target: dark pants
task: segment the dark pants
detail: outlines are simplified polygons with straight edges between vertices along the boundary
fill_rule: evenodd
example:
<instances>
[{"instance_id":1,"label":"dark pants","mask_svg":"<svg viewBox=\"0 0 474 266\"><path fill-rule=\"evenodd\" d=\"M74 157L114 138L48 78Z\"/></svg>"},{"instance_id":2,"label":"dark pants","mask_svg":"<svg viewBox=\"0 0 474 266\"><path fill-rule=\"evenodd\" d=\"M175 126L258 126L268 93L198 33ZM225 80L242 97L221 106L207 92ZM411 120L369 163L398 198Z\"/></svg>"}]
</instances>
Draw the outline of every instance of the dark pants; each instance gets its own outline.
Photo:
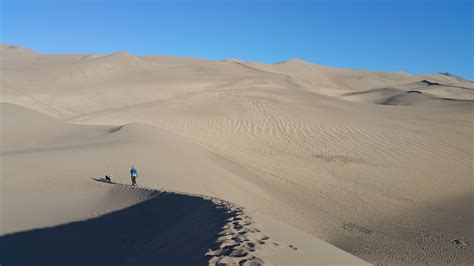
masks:
<instances>
[{"instance_id":1,"label":"dark pants","mask_svg":"<svg viewBox=\"0 0 474 266\"><path fill-rule=\"evenodd\" d=\"M136 176L131 176L132 184L132 186L136 185Z\"/></svg>"}]
</instances>

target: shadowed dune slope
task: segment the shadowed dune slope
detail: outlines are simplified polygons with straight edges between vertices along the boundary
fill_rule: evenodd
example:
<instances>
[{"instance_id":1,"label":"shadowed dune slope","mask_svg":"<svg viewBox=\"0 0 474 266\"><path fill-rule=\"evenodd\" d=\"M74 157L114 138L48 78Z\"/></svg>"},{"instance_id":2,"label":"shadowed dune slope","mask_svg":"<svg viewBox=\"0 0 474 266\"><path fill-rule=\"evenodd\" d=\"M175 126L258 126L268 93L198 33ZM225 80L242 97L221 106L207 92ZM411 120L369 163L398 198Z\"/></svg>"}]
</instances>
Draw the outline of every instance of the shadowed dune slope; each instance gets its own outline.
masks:
<instances>
[{"instance_id":1,"label":"shadowed dune slope","mask_svg":"<svg viewBox=\"0 0 474 266\"><path fill-rule=\"evenodd\" d=\"M206 265L209 259L205 254L218 237L218 234L231 216L225 208L219 207L211 201L198 197L169 193L153 193L149 199L124 209L102 215L96 218L40 229L31 230L7 235L0 237L0 262L7 264L48 264L77 265L81 264L98 265L144 265L157 263L161 264L186 265Z\"/></svg>"}]
</instances>

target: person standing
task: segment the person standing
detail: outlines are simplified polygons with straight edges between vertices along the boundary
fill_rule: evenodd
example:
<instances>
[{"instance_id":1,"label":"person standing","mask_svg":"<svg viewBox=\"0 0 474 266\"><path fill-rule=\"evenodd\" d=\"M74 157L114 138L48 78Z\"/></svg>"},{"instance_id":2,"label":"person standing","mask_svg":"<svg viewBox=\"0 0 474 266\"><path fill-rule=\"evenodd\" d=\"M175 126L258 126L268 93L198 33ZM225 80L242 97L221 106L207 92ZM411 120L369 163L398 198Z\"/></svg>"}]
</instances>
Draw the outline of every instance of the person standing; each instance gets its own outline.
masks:
<instances>
[{"instance_id":1,"label":"person standing","mask_svg":"<svg viewBox=\"0 0 474 266\"><path fill-rule=\"evenodd\" d=\"M136 180L136 179L138 175L137 169L133 166L132 167L130 171L132 184L132 186L133 186L137 185Z\"/></svg>"}]
</instances>

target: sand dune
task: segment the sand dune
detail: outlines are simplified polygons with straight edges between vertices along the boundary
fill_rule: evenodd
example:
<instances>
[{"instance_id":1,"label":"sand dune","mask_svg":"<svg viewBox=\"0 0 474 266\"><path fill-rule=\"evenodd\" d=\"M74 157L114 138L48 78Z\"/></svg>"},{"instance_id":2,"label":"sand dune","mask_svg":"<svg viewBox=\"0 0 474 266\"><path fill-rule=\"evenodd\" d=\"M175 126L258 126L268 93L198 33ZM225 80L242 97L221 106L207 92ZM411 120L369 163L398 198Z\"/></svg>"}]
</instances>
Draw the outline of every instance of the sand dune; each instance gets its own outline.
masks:
<instances>
[{"instance_id":1,"label":"sand dune","mask_svg":"<svg viewBox=\"0 0 474 266\"><path fill-rule=\"evenodd\" d=\"M241 209L199 197L165 192L161 193L140 188L133 188L129 186L120 186L109 191L105 200L114 201L130 194L138 194L146 199L132 206L83 221L69 223L51 227L21 232L0 237L0 258L3 263L52 264L118 264L122 265L160 263L178 265L200 265L207 264L209 260L217 262L223 260L232 262L247 261L263 262L263 260L251 254L264 249L265 241L256 240L257 234L254 230L254 223L247 218L241 219L244 215ZM220 253L208 251L215 246ZM239 227L239 231L230 231L230 229ZM224 233L223 227L229 228Z\"/></svg>"},{"instance_id":2,"label":"sand dune","mask_svg":"<svg viewBox=\"0 0 474 266\"><path fill-rule=\"evenodd\" d=\"M204 254L217 238L221 228L231 216L226 210L217 208L210 202L203 199L165 193L156 195L152 193L149 199L135 205L88 220L7 235L0 238L0 258L3 263L50 264L118 264L122 265L160 263L180 265L187 264L206 264L208 260ZM120 198L124 195L109 195L106 196ZM120 190L113 190L109 193L119 194Z\"/></svg>"},{"instance_id":3,"label":"sand dune","mask_svg":"<svg viewBox=\"0 0 474 266\"><path fill-rule=\"evenodd\" d=\"M139 264L161 263L180 265L200 265L210 263L241 263L247 265L254 263L336 263L365 264L362 260L287 225L274 222L271 218L261 217L256 221L242 208L216 198L134 187L116 183L124 178L112 178L112 183L92 177L100 164L105 174L116 167L114 162L108 164L103 160L118 152L129 152L141 141L148 143L157 141L166 153L165 143L176 137L169 133L160 134L142 125L129 125L114 127L69 125L15 105L1 103L2 143L8 144L2 147L2 208L0 246L0 259L1 263L26 264ZM191 143L182 139L173 151L187 153L207 169L218 156L207 156ZM187 166L175 175L168 173L168 178L180 179L181 173L186 180L186 173L199 174L190 170ZM141 149L145 156L158 160L150 149ZM28 142L31 127L36 128L34 142ZM167 166L174 171L180 166L175 164ZM226 189L226 185L217 183L219 189ZM277 240L272 238L273 232L277 232ZM167 173L162 164L160 173ZM285 232L292 237L281 237ZM196 185L195 181L184 185ZM239 186L237 181L230 186ZM75 166L70 162L79 162ZM229 177L224 174L220 178Z\"/></svg>"},{"instance_id":4,"label":"sand dune","mask_svg":"<svg viewBox=\"0 0 474 266\"><path fill-rule=\"evenodd\" d=\"M387 105L434 106L447 106L458 105L471 106L474 102L474 90L470 88L471 84L464 82L464 87L459 84L455 85L449 85L451 82L441 83L437 79L425 80L403 84L399 84L395 86L371 89L362 91L356 91L342 94L341 97L348 100L357 102Z\"/></svg>"},{"instance_id":5,"label":"sand dune","mask_svg":"<svg viewBox=\"0 0 474 266\"><path fill-rule=\"evenodd\" d=\"M138 57L122 53L107 56L75 55L48 55L1 47L2 85L1 101L20 105L66 122L63 138L54 135L57 130L38 134L10 139L2 152L3 176L17 177L3 182L6 206L13 206L14 191L28 185L32 169L45 169L36 180L44 182L60 158L67 158L55 175L59 181L65 175L65 183L110 173L120 182L127 182L127 171L131 164L137 165L144 177L138 181L149 187L169 189L220 198L244 207L255 216L263 215L292 226L328 242L372 263L468 263L473 260L471 244L459 245L455 243L473 243L474 237L469 226L472 216L473 101L474 84L454 77L440 74L416 75L332 68L295 60L270 65L234 60L215 61L182 57L150 56ZM26 225L10 229L4 232L31 229ZM64 197L62 188L57 190L58 197ZM30 203L25 202L24 209L31 209ZM44 221L41 225L48 226L51 221ZM25 220L13 215L12 220ZM40 198L32 193L32 199Z\"/></svg>"},{"instance_id":6,"label":"sand dune","mask_svg":"<svg viewBox=\"0 0 474 266\"><path fill-rule=\"evenodd\" d=\"M0 237L0 258L4 264L113 264L123 265L160 263L176 265L201 265L219 263L253 265L268 263L283 263L308 264L312 263L366 265L363 261L310 236L266 217L259 217L257 223L240 208L221 200L170 192L160 192L147 189L115 184L115 188L107 191L106 198L110 203L131 194L140 195L143 200L131 206L82 221L77 221L50 227L9 234ZM268 237L264 232L277 233L277 238L290 239L293 244L284 243ZM95 180L108 183L99 179Z\"/></svg>"}]
</instances>

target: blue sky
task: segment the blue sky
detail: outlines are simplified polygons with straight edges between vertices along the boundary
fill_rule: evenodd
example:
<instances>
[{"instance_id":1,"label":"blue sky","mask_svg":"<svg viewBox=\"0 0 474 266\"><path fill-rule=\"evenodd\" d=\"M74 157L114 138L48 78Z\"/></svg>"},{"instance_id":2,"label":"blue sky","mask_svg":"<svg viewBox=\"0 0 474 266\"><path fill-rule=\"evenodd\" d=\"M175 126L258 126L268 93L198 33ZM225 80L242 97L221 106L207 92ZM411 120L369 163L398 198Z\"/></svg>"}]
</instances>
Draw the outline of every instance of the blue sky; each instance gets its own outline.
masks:
<instances>
[{"instance_id":1,"label":"blue sky","mask_svg":"<svg viewBox=\"0 0 474 266\"><path fill-rule=\"evenodd\" d=\"M136 55L157 54L192 56L213 59L234 58L271 63L297 57L315 63L339 67L392 71L405 71L411 74L449 72L474 80L473 57L473 40L474 24L472 0L416 0L412 1L374 0L305 1L261 0L156 1L68 0L59 1L45 0L1 0L1 43L20 45L46 53L109 53L121 50L128 51Z\"/></svg>"}]
</instances>

